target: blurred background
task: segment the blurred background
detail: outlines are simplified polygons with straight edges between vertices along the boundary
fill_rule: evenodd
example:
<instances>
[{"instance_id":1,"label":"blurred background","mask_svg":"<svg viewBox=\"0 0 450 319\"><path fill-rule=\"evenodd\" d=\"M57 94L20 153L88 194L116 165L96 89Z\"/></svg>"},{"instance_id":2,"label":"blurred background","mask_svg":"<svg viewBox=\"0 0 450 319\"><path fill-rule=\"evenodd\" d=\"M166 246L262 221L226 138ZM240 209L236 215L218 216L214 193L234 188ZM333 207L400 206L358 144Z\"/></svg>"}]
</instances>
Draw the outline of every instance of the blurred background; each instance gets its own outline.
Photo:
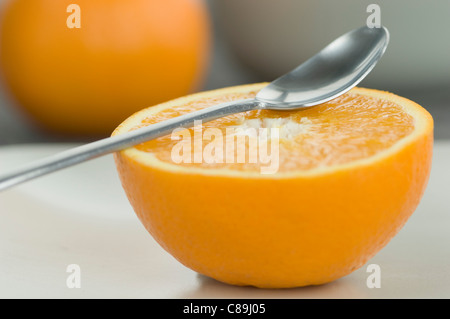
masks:
<instances>
[{"instance_id":1,"label":"blurred background","mask_svg":"<svg viewBox=\"0 0 450 319\"><path fill-rule=\"evenodd\" d=\"M179 5L184 0L163 1L173 6L173 11L180 11L177 19L180 30L174 30L177 35L184 27L181 20L196 28L203 28L204 34L208 33L211 45L207 53L197 53L198 57L208 62L198 77L203 79L191 92L262 81L271 81L306 60L335 38L346 32L365 24L368 16L366 9L372 1L336 0L212 0L204 2L207 18L211 24L194 25L198 19L194 14L188 21ZM419 0L407 0L387 1L378 0L381 11L381 21L391 32L391 42L385 55L374 70L359 86L387 90L411 99L426 108L435 118L435 139L450 139L450 42L448 34L450 30L450 0L423 1ZM28 75L26 63L15 59L23 58L19 50L23 43L22 36L26 39L31 36L28 29L20 31L12 30L21 23L13 19L33 19L40 16L46 17L45 6L33 7L31 0L19 1L28 4L29 8L21 7L16 8L17 13L10 15L2 27L2 51L8 45L15 46L2 61L2 67L10 75L3 79L0 91L0 145L31 143L49 143L73 141L83 142L106 136L107 132L92 134L72 134L44 129L24 104L33 104L33 92L28 93L21 89L11 89L11 85L20 86L14 72L20 72L25 79ZM84 0L72 2L81 4L82 32L91 32L88 17L83 16ZM135 110L151 105L156 101L141 99ZM172 24L171 10L167 7L165 20L165 24ZM72 94L77 95L76 82L71 82ZM152 95L152 85L149 81L149 86L142 88ZM46 99L35 103L45 109ZM27 26L38 32L39 24ZM61 18L65 19L71 14L64 11ZM148 63L162 63L148 57ZM124 26L131 28L128 24L116 23L117 27ZM176 81L177 75L173 73L170 81ZM3 13L6 0L1 0ZM93 105L86 108L85 112L94 109ZM151 68L147 77L153 77ZM184 94L173 92L174 97ZM198 37L204 36L197 29ZM38 78L30 81L43 82ZM192 12L198 9L186 8ZM27 18L26 9L31 15ZM61 105L62 109L69 106ZM70 115L65 120L70 121Z\"/></svg>"}]
</instances>

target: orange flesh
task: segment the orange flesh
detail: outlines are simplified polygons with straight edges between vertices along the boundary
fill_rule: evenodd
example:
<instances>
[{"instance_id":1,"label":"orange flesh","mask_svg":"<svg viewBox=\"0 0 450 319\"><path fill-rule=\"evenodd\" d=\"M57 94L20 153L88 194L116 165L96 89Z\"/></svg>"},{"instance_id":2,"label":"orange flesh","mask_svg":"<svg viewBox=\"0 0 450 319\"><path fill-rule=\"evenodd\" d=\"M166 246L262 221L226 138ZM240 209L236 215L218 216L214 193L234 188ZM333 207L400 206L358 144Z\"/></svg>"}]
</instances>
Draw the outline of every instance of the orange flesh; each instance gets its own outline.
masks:
<instances>
[{"instance_id":1,"label":"orange flesh","mask_svg":"<svg viewBox=\"0 0 450 319\"><path fill-rule=\"evenodd\" d=\"M414 129L414 119L398 105L392 102L352 93L347 93L329 102L311 108L293 111L275 111L263 110L253 111L232 115L203 124L203 132L208 128L219 128L225 137L227 128L238 126L247 120L256 119L284 119L299 124L300 132L287 139L281 138L279 144L279 167L278 172L298 171L347 163L372 156L390 147L398 141L411 133ZM204 98L191 103L164 110L145 119L139 127L159 122L177 116L223 102L254 97L257 92L227 94L213 98ZM174 164L171 154L171 150L180 140L174 140L169 135L137 146L139 150L152 153L161 161ZM226 168L236 170L259 171L261 166L266 164L260 162L252 163L248 162L248 139L246 145L247 160L243 163L232 162L218 163L181 163L175 165L194 166L204 168ZM212 141L208 139L203 139L203 148ZM191 136L194 137L194 129L189 129ZM267 150L270 155L270 142Z\"/></svg>"}]
</instances>

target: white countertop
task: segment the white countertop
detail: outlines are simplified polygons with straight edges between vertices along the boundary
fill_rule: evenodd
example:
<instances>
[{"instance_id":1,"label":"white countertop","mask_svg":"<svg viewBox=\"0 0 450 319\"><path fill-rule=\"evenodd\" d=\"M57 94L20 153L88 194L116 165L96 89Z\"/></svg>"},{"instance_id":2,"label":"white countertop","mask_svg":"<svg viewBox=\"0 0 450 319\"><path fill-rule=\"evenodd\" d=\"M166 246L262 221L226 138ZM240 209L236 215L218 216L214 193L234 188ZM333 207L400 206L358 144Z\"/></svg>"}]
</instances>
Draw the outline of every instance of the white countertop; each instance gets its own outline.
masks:
<instances>
[{"instance_id":1,"label":"white countertop","mask_svg":"<svg viewBox=\"0 0 450 319\"><path fill-rule=\"evenodd\" d=\"M291 289L267 290L250 287L238 287L227 285L197 274L179 263L158 245L139 222L127 200L119 182L111 155L36 180L7 191L0 193L0 298L450 298L450 206L448 201L450 196L450 142L436 142L432 172L428 187L419 207L401 231L388 245L363 267L351 274L332 283L320 286ZM0 174L31 160L74 146L57 144L12 146L0 148ZM65 271L69 264L78 264L81 269L81 288L69 289L65 282L70 274ZM378 264L381 268L381 287L369 289L366 284L368 264Z\"/></svg>"}]
</instances>

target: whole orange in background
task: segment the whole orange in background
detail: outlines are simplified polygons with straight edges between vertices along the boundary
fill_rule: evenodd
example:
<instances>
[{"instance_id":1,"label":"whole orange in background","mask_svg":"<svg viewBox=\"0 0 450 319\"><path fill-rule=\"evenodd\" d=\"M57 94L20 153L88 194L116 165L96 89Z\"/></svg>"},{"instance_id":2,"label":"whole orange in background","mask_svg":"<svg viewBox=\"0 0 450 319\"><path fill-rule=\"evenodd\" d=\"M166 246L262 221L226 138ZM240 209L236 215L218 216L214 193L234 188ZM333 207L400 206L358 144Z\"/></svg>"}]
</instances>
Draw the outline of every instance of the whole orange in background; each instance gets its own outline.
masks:
<instances>
[{"instance_id":1,"label":"whole orange in background","mask_svg":"<svg viewBox=\"0 0 450 319\"><path fill-rule=\"evenodd\" d=\"M63 0L13 0L2 8L0 53L1 71L7 86L20 105L45 129L59 133L83 135L107 135L128 115L144 107L186 94L199 88L207 66L210 30L207 11L204 2L189 0L79 0L75 2ZM76 3L80 9L80 28L68 28L67 21L73 12L66 12L70 3Z\"/></svg>"}]
</instances>

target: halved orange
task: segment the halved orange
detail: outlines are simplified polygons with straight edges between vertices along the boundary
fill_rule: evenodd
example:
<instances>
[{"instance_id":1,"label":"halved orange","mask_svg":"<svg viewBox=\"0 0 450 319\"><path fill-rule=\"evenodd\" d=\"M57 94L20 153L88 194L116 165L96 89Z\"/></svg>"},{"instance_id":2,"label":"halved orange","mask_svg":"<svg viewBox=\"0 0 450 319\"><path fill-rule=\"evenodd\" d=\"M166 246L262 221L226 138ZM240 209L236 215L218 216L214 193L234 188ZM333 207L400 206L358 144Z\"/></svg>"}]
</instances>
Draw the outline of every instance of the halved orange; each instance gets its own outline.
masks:
<instances>
[{"instance_id":1,"label":"halved orange","mask_svg":"<svg viewBox=\"0 0 450 319\"><path fill-rule=\"evenodd\" d=\"M173 160L173 150L180 141L166 136L120 152L115 155L118 170L124 189L139 219L160 245L184 265L202 274L230 284L274 288L323 284L344 276L362 266L383 247L401 228L416 208L425 189L430 170L433 140L433 122L429 113L414 102L387 92L360 88L355 88L344 95L324 104L307 109L291 111L251 111L227 117L203 124L203 132L212 127L226 133L227 128L279 127L278 169L270 174L261 174L262 161L220 162L178 163ZM133 115L121 124L112 135L119 134L166 119L225 101L253 97L265 83L228 88L195 94L145 109ZM243 147L250 152L249 138ZM191 159L199 149L191 148Z\"/></svg>"}]
</instances>

